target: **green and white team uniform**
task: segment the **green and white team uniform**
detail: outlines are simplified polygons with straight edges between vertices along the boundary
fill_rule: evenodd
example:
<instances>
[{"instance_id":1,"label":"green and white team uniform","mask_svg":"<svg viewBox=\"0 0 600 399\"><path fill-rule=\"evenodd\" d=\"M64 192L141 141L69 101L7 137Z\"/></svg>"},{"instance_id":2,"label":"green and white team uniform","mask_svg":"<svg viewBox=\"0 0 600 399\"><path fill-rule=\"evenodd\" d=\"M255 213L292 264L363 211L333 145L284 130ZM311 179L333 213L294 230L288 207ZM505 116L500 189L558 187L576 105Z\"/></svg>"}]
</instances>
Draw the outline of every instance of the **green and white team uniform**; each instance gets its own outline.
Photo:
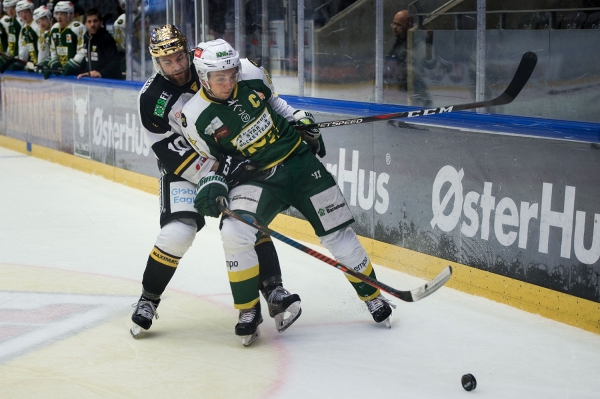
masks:
<instances>
[{"instance_id":1,"label":"green and white team uniform","mask_svg":"<svg viewBox=\"0 0 600 399\"><path fill-rule=\"evenodd\" d=\"M375 278L375 273L366 252L360 244L350 225L354 220L337 184L332 176L315 156L290 122L294 121L294 109L278 96L266 71L243 58L240 62L241 75L230 99L226 101L217 101L208 97L204 88L185 104L181 120L183 131L190 144L200 153L208 154L211 161L206 162L200 171L208 181L217 175L211 175L210 168L220 154L242 156L256 162L261 170L248 181L233 188L228 192L230 209L249 215L263 225L268 225L278 213L292 206L302 213L310 223L326 248L334 255L337 260L359 272ZM234 219L223 218L221 232L235 309L249 309L255 306L259 300L257 289L259 266L253 246L256 239L257 230ZM347 276L362 301L371 301L381 294L378 290L354 278ZM201 192L202 180L198 186Z\"/></svg>"},{"instance_id":2,"label":"green and white team uniform","mask_svg":"<svg viewBox=\"0 0 600 399\"><path fill-rule=\"evenodd\" d=\"M40 30L38 38L37 49L38 50L37 63L43 62L48 60L50 55L51 37L51 31L49 30L44 31Z\"/></svg>"},{"instance_id":3,"label":"green and white team uniform","mask_svg":"<svg viewBox=\"0 0 600 399\"><path fill-rule=\"evenodd\" d=\"M70 68L79 68L86 55L86 50L84 44L84 36L86 29L84 25L77 21L71 21L65 28L61 30L59 23L55 23L51 29L50 34L50 54L49 67L52 69L60 67L67 67L68 63Z\"/></svg>"},{"instance_id":4,"label":"green and white team uniform","mask_svg":"<svg viewBox=\"0 0 600 399\"><path fill-rule=\"evenodd\" d=\"M40 27L36 22L32 22L30 26L24 25L22 28L19 37L18 58L24 61L29 61L35 65L40 61L39 47L40 39L44 40Z\"/></svg>"},{"instance_id":5,"label":"green and white team uniform","mask_svg":"<svg viewBox=\"0 0 600 399\"><path fill-rule=\"evenodd\" d=\"M0 19L0 22L3 26L7 34L7 48L3 51L11 57L15 57L18 56L18 45L19 35L21 30L22 22L18 17L12 18L6 15Z\"/></svg>"},{"instance_id":6,"label":"green and white team uniform","mask_svg":"<svg viewBox=\"0 0 600 399\"><path fill-rule=\"evenodd\" d=\"M4 19L8 16L2 16L0 19L0 53L6 53L8 48L8 32L5 26Z\"/></svg>"},{"instance_id":7,"label":"green and white team uniform","mask_svg":"<svg viewBox=\"0 0 600 399\"><path fill-rule=\"evenodd\" d=\"M113 37L117 45L117 49L121 52L125 52L126 48L126 14L124 13L113 23Z\"/></svg>"}]
</instances>

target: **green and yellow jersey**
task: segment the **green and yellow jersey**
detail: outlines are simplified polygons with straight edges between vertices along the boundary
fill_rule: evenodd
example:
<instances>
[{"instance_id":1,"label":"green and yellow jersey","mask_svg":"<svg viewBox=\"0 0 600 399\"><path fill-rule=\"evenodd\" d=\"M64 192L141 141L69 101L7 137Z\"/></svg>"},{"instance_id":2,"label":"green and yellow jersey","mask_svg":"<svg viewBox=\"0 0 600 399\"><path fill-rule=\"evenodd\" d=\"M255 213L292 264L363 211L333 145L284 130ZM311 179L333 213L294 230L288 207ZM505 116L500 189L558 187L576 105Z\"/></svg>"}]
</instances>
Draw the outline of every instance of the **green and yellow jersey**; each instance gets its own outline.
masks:
<instances>
[{"instance_id":1,"label":"green and yellow jersey","mask_svg":"<svg viewBox=\"0 0 600 399\"><path fill-rule=\"evenodd\" d=\"M58 23L54 24L50 32L51 39L50 42L50 64L54 64L56 60L64 67L70 59L74 59L77 64L81 64L84 59L86 54L86 50L84 46L84 36L86 29L84 25L77 21L71 21L63 30Z\"/></svg>"},{"instance_id":2,"label":"green and yellow jersey","mask_svg":"<svg viewBox=\"0 0 600 399\"><path fill-rule=\"evenodd\" d=\"M7 54L12 57L18 56L18 42L19 36L21 29L22 23L19 18L11 18L7 15L6 15L0 19L0 24L2 24L6 32L7 38L6 47L4 51Z\"/></svg>"},{"instance_id":3,"label":"green and yellow jersey","mask_svg":"<svg viewBox=\"0 0 600 399\"><path fill-rule=\"evenodd\" d=\"M240 155L250 159L259 164L263 170L278 164L287 158L301 143L301 137L288 121L292 121L294 109L277 95L267 72L245 59L241 59L241 78L238 82L230 99L226 101L216 101L209 98L203 89L184 105L181 121L184 134L196 151L207 154L216 159L219 154L230 155Z\"/></svg>"},{"instance_id":4,"label":"green and yellow jersey","mask_svg":"<svg viewBox=\"0 0 600 399\"><path fill-rule=\"evenodd\" d=\"M39 48L38 50L40 34L40 29L36 22L32 22L31 25L23 25L19 37L18 55L19 59L31 62L36 65L39 61Z\"/></svg>"}]
</instances>

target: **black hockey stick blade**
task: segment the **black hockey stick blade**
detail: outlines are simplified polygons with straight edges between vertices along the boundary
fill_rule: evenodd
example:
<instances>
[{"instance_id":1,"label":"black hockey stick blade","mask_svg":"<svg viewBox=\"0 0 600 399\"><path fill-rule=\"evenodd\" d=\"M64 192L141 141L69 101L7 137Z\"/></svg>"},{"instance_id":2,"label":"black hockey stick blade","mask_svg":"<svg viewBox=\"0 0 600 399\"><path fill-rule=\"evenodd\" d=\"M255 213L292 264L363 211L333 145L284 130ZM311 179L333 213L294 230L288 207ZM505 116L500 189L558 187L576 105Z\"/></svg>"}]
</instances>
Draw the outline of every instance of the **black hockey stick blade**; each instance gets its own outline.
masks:
<instances>
[{"instance_id":1,"label":"black hockey stick blade","mask_svg":"<svg viewBox=\"0 0 600 399\"><path fill-rule=\"evenodd\" d=\"M381 121L392 119L396 119L407 118L447 113L471 109L483 107L488 107L507 104L513 101L521 91L529 79L537 63L537 57L535 53L531 52L526 52L523 56L511 81L503 93L499 96L491 100L470 103L409 111L371 116L316 123L305 125L295 125L296 130L306 130L316 128L323 128Z\"/></svg>"},{"instance_id":2,"label":"black hockey stick blade","mask_svg":"<svg viewBox=\"0 0 600 399\"><path fill-rule=\"evenodd\" d=\"M398 290L379 281L354 270L331 258L273 230L259 224L249 217L245 217L236 213L228 208L227 201L224 197L218 197L216 201L220 211L224 214L251 226L268 235L275 238L320 260L363 282L388 293L395 297L407 302L415 302L428 296L443 286L450 278L452 274L452 269L450 265L445 268L432 280L422 286L409 291Z\"/></svg>"}]
</instances>

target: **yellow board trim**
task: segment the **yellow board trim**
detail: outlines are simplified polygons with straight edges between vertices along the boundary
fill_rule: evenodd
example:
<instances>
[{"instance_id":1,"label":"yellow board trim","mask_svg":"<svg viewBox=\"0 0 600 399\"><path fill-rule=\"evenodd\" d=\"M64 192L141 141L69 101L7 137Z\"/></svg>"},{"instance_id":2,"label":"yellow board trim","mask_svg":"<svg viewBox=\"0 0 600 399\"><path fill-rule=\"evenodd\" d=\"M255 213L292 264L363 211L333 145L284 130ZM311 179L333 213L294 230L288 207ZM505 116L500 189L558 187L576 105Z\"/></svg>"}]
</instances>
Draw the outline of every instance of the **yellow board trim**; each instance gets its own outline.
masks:
<instances>
[{"instance_id":1,"label":"yellow board trim","mask_svg":"<svg viewBox=\"0 0 600 399\"><path fill-rule=\"evenodd\" d=\"M389 244L359 236L359 240L365 248L373 263L425 279L433 279L447 264L453 267L453 275L446 286L471 294L487 298L532 313L592 332L600 334L600 303L584 299L471 267ZM307 221L279 214L269 227L282 234L313 244L320 244L318 239Z\"/></svg>"},{"instance_id":2,"label":"yellow board trim","mask_svg":"<svg viewBox=\"0 0 600 399\"><path fill-rule=\"evenodd\" d=\"M231 283L236 283L245 281L255 277L259 275L259 266L258 264L248 269L240 271L232 271L228 270L228 278Z\"/></svg>"},{"instance_id":3,"label":"yellow board trim","mask_svg":"<svg viewBox=\"0 0 600 399\"><path fill-rule=\"evenodd\" d=\"M159 195L159 182L157 177L153 177L129 171L95 161L34 144L31 145L31 151L27 151L26 142L5 136L0 135L0 146L22 153L88 173L104 177L108 179L155 195Z\"/></svg>"},{"instance_id":4,"label":"yellow board trim","mask_svg":"<svg viewBox=\"0 0 600 399\"><path fill-rule=\"evenodd\" d=\"M481 270L367 238L358 237L374 263L421 278L431 279L447 265L453 266L453 276L446 286L471 294L487 298L502 303L598 334L600 334L600 303L598 303ZM0 135L0 146L96 175L154 194L158 194L158 179L132 172L33 144L31 152L26 150L26 142ZM278 215L270 226L274 230L298 240L319 245L319 239L314 235L314 231L306 221L285 215ZM240 309L252 307L257 301L235 306Z\"/></svg>"}]
</instances>

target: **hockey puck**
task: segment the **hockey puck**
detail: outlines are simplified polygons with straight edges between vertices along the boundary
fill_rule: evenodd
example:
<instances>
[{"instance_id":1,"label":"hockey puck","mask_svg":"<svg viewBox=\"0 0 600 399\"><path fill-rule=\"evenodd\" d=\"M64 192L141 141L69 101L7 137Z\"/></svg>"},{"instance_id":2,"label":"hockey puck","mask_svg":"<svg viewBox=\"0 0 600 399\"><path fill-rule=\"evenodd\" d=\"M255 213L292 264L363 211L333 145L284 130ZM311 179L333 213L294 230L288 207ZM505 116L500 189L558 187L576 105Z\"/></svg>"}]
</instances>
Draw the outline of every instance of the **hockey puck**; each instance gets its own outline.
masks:
<instances>
[{"instance_id":1,"label":"hockey puck","mask_svg":"<svg viewBox=\"0 0 600 399\"><path fill-rule=\"evenodd\" d=\"M477 385L477 383L475 377L471 374L466 374L462 376L461 381L463 388L467 391L471 391L475 389Z\"/></svg>"}]
</instances>

